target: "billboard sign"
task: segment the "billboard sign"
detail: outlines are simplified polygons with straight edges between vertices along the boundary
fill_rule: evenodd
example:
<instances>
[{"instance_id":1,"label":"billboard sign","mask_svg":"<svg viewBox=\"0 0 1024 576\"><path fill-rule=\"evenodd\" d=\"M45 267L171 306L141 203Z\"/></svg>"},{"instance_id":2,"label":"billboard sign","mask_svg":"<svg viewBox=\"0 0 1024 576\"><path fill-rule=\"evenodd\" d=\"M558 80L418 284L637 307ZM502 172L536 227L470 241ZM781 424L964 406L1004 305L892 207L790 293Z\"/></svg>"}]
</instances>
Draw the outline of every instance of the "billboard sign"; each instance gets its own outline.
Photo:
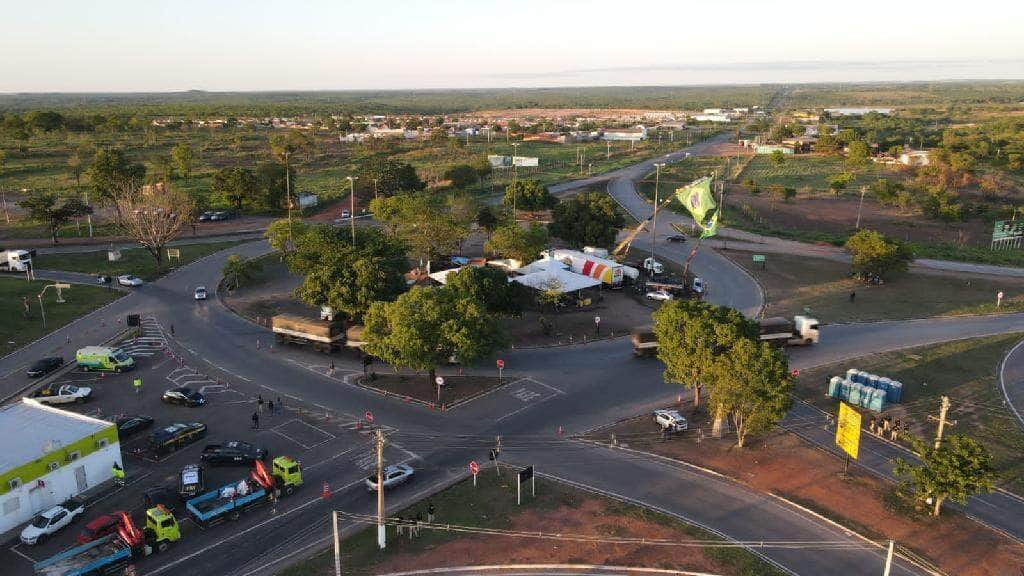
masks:
<instances>
[{"instance_id":1,"label":"billboard sign","mask_svg":"<svg viewBox=\"0 0 1024 576\"><path fill-rule=\"evenodd\" d=\"M994 223L991 246L991 249L1014 248L1020 248L1024 243L1024 220L1016 221L1009 221L1001 220Z\"/></svg>"},{"instance_id":2,"label":"billboard sign","mask_svg":"<svg viewBox=\"0 0 1024 576\"><path fill-rule=\"evenodd\" d=\"M859 441L861 429L861 414L845 402L840 402L839 415L835 441L837 445L847 453L852 458L857 459L859 450Z\"/></svg>"}]
</instances>

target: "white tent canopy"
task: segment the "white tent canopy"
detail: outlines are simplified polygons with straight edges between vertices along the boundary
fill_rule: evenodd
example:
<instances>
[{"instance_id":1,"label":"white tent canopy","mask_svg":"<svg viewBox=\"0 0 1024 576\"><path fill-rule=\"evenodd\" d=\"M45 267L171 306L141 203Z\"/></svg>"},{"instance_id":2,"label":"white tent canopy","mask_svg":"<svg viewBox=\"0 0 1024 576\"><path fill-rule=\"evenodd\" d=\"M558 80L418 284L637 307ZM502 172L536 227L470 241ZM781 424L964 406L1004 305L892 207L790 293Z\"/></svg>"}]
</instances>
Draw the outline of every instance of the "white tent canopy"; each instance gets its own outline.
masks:
<instances>
[{"instance_id":1,"label":"white tent canopy","mask_svg":"<svg viewBox=\"0 0 1024 576\"><path fill-rule=\"evenodd\" d=\"M561 293L568 293L600 285L600 280L577 274L555 267L513 278L514 281L534 289L541 290L557 289Z\"/></svg>"},{"instance_id":2,"label":"white tent canopy","mask_svg":"<svg viewBox=\"0 0 1024 576\"><path fill-rule=\"evenodd\" d=\"M432 279L443 285L446 285L448 275L457 272L463 268L463 267L448 269L437 272L430 273L429 276Z\"/></svg>"},{"instance_id":3,"label":"white tent canopy","mask_svg":"<svg viewBox=\"0 0 1024 576\"><path fill-rule=\"evenodd\" d=\"M551 258L544 258L531 263L518 269L517 272L524 275L548 270L554 268L565 270L569 270L569 265L559 260Z\"/></svg>"}]
</instances>

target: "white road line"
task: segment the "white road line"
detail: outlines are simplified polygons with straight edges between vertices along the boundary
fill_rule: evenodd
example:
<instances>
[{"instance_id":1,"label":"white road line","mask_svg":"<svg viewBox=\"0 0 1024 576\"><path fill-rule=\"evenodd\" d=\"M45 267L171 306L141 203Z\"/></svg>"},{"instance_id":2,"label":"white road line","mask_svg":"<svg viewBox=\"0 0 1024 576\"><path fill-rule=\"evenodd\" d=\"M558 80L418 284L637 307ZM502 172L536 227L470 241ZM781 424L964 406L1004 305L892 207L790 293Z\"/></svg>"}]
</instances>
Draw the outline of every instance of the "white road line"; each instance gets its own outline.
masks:
<instances>
[{"instance_id":1,"label":"white road line","mask_svg":"<svg viewBox=\"0 0 1024 576\"><path fill-rule=\"evenodd\" d=\"M17 547L21 545L19 544L11 547L9 550L20 556L28 561L33 564L37 563L38 561L17 550Z\"/></svg>"},{"instance_id":2,"label":"white road line","mask_svg":"<svg viewBox=\"0 0 1024 576\"><path fill-rule=\"evenodd\" d=\"M309 465L304 465L303 469L307 471L319 466L327 463L350 453L358 449L358 447L353 447L344 451Z\"/></svg>"},{"instance_id":3,"label":"white road line","mask_svg":"<svg viewBox=\"0 0 1024 576\"><path fill-rule=\"evenodd\" d=\"M202 356L202 360L214 367L226 373L230 374L247 382L251 382L252 381L248 378L233 372L214 363Z\"/></svg>"},{"instance_id":4,"label":"white road line","mask_svg":"<svg viewBox=\"0 0 1024 576\"><path fill-rule=\"evenodd\" d=\"M1000 372L1000 387L1007 404L1020 423L1023 428L1024 426L1024 418L1014 405L1010 398L1006 388L1006 381L1005 377L1006 365L1006 361L1024 344L1024 340L1020 340L1004 357L1001 363Z\"/></svg>"},{"instance_id":5,"label":"white road line","mask_svg":"<svg viewBox=\"0 0 1024 576\"><path fill-rule=\"evenodd\" d=\"M539 381L532 378L525 378L523 379L534 383L549 389L564 396L565 392L559 389Z\"/></svg>"}]
</instances>

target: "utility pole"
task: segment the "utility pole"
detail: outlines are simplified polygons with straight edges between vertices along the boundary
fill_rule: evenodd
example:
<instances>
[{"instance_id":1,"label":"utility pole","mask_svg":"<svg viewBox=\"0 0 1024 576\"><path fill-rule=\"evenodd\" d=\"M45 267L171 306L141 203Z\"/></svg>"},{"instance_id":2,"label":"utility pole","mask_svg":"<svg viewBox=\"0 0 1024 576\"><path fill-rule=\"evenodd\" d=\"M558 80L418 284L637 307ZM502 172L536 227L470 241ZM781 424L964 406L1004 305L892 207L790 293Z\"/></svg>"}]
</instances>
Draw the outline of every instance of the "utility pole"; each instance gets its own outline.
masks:
<instances>
[{"instance_id":1,"label":"utility pole","mask_svg":"<svg viewBox=\"0 0 1024 576\"><path fill-rule=\"evenodd\" d=\"M499 434L496 438L496 442L494 452L494 459L496 471L498 476L500 476L500 471L499 458L501 446L501 437Z\"/></svg>"},{"instance_id":2,"label":"utility pole","mask_svg":"<svg viewBox=\"0 0 1024 576\"><path fill-rule=\"evenodd\" d=\"M857 216L856 224L855 228L859 231L860 226L862 210L864 198L867 188L866 186L862 186L860 192L861 192L860 197Z\"/></svg>"},{"instance_id":3,"label":"utility pole","mask_svg":"<svg viewBox=\"0 0 1024 576\"><path fill-rule=\"evenodd\" d=\"M937 417L929 415L927 419L938 422L936 437L934 447L936 449L940 448L945 425L955 426L957 422L955 421L948 421L946 418L950 403L949 396L942 396L939 416Z\"/></svg>"},{"instance_id":4,"label":"utility pole","mask_svg":"<svg viewBox=\"0 0 1024 576\"><path fill-rule=\"evenodd\" d=\"M8 205L6 199L6 194L4 186L0 183L0 196L2 196L2 201L6 222L8 224L10 224L10 218L8 209Z\"/></svg>"},{"instance_id":5,"label":"utility pole","mask_svg":"<svg viewBox=\"0 0 1024 576\"><path fill-rule=\"evenodd\" d=\"M354 200L354 181L358 179L358 177L348 176L346 177L350 184L350 217L349 215L350 223L352 244L354 248L356 242L355 223Z\"/></svg>"},{"instance_id":6,"label":"utility pole","mask_svg":"<svg viewBox=\"0 0 1024 576\"><path fill-rule=\"evenodd\" d=\"M890 540L887 553L883 576L890 576L892 564L894 553L894 541Z\"/></svg>"},{"instance_id":7,"label":"utility pole","mask_svg":"<svg viewBox=\"0 0 1024 576\"><path fill-rule=\"evenodd\" d=\"M384 467L383 463L384 439L383 430L378 428L376 436L377 466L377 514L378 536L378 545L381 550L385 549L386 545L386 535L384 521L384 498L383 475Z\"/></svg>"},{"instance_id":8,"label":"utility pole","mask_svg":"<svg viewBox=\"0 0 1024 576\"><path fill-rule=\"evenodd\" d=\"M334 552L335 560L335 576L341 576L341 563L340 540L338 515L338 511L332 511L333 521Z\"/></svg>"},{"instance_id":9,"label":"utility pole","mask_svg":"<svg viewBox=\"0 0 1024 576\"><path fill-rule=\"evenodd\" d=\"M656 171L656 178L654 202L654 211L652 215L651 240L651 269L649 272L653 273L656 261L655 255L656 243L656 218L659 205L659 195L660 173L660 169L666 165L663 163L655 163Z\"/></svg>"},{"instance_id":10,"label":"utility pole","mask_svg":"<svg viewBox=\"0 0 1024 576\"><path fill-rule=\"evenodd\" d=\"M516 217L516 200L518 195L518 191L516 186L517 180L517 175L516 154L519 143L512 143L513 153L512 159L513 177L513 183L512 187L513 193L513 220L515 223Z\"/></svg>"},{"instance_id":11,"label":"utility pole","mask_svg":"<svg viewBox=\"0 0 1024 576\"><path fill-rule=\"evenodd\" d=\"M606 139L606 160L610 159L610 141L607 141Z\"/></svg>"},{"instance_id":12,"label":"utility pole","mask_svg":"<svg viewBox=\"0 0 1024 576\"><path fill-rule=\"evenodd\" d=\"M378 180L380 179L375 178L374 180L373 178L374 186L374 193L375 199L378 199Z\"/></svg>"},{"instance_id":13,"label":"utility pole","mask_svg":"<svg viewBox=\"0 0 1024 576\"><path fill-rule=\"evenodd\" d=\"M89 237L92 238L93 236L93 228L91 218L91 212L87 214L87 220L89 233ZM85 193L85 203L88 207L89 203L89 194L87 190ZM6 210L6 202L5 204L5 212Z\"/></svg>"}]
</instances>

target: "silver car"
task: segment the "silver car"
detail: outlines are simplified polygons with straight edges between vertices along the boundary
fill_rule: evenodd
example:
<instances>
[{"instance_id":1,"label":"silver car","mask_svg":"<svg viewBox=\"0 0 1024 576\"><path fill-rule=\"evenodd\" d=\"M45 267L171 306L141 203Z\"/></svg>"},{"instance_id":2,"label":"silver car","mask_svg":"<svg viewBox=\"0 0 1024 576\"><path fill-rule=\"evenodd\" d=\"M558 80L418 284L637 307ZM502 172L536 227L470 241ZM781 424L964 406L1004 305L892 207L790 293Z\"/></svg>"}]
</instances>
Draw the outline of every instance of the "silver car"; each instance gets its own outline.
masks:
<instances>
[{"instance_id":1,"label":"silver car","mask_svg":"<svg viewBox=\"0 0 1024 576\"><path fill-rule=\"evenodd\" d=\"M411 478L414 472L413 468L403 463L398 465L389 465L383 471L383 485L386 490L405 482ZM369 491L374 492L377 490L377 475L374 474L366 478L365 483Z\"/></svg>"},{"instance_id":2,"label":"silver car","mask_svg":"<svg viewBox=\"0 0 1024 576\"><path fill-rule=\"evenodd\" d=\"M143 281L139 278L135 276L131 275L122 275L117 277L118 284L122 286L138 287L143 285Z\"/></svg>"}]
</instances>

